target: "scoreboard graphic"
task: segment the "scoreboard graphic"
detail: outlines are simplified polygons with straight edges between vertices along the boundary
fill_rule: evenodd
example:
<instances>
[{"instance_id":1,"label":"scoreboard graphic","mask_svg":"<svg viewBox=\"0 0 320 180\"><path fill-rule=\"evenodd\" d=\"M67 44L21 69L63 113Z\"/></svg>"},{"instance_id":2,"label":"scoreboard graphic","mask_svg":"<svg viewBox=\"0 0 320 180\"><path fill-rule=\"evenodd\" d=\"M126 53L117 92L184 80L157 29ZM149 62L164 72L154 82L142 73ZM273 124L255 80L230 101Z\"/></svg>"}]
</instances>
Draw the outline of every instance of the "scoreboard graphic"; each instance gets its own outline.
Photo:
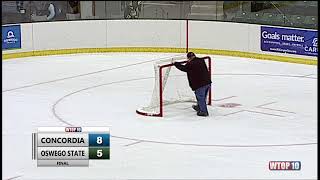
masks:
<instances>
[{"instance_id":1,"label":"scoreboard graphic","mask_svg":"<svg viewBox=\"0 0 320 180\"><path fill-rule=\"evenodd\" d=\"M37 160L37 167L88 167L90 160L110 160L110 132L109 127L39 127L37 132L32 134L32 159Z\"/></svg>"}]
</instances>

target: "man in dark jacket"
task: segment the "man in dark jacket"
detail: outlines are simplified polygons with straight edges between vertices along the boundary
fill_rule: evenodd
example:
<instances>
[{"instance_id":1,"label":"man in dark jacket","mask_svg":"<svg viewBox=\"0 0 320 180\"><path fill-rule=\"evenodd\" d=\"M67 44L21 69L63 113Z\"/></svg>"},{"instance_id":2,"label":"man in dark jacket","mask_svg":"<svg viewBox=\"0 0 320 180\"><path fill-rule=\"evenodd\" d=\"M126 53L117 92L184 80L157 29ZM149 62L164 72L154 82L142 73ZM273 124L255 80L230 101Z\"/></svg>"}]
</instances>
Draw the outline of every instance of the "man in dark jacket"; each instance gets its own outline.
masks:
<instances>
[{"instance_id":1,"label":"man in dark jacket","mask_svg":"<svg viewBox=\"0 0 320 180\"><path fill-rule=\"evenodd\" d=\"M197 115L200 116L206 116L210 115L208 113L206 99L207 96L211 86L211 80L210 76L211 76L209 72L206 64L204 60L204 58L197 58L193 52L188 52L187 55L188 60L186 64L184 65L180 62L176 62L174 63L175 67L182 71L186 72L188 77L189 85L191 88L195 93L197 101L197 105L193 105L192 107L197 111Z\"/></svg>"}]
</instances>

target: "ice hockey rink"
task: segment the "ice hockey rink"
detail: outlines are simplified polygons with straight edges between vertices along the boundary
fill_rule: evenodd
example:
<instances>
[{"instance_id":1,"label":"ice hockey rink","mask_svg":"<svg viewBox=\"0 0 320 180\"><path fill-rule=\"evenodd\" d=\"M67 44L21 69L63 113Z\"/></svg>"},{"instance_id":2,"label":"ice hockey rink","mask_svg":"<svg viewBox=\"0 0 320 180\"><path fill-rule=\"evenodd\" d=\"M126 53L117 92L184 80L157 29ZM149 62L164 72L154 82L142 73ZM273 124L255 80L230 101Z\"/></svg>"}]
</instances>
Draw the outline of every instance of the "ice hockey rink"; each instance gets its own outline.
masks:
<instances>
[{"instance_id":1,"label":"ice hockey rink","mask_svg":"<svg viewBox=\"0 0 320 180\"><path fill-rule=\"evenodd\" d=\"M214 55L210 55L213 63L212 83L213 102L212 106L208 106L210 117L198 117L191 107L192 103L180 103L165 107L164 117L149 117L136 114L136 109L149 102L152 94L154 79L153 62L160 58L178 55L173 53L101 53L99 54L86 54L60 55L11 59L2 62L3 85L2 89L3 105L2 135L3 145L3 178L8 179L147 179L153 178L160 179L317 179L317 66ZM90 168L76 167L61 168L53 167L37 167L36 160L31 159L32 141L31 135L41 126L110 126L111 142L111 159L106 161L90 161ZM301 171L270 171L268 165L269 161L301 161ZM228 103L234 103L239 106L227 107ZM208 56L202 53L197 56Z\"/></svg>"}]
</instances>

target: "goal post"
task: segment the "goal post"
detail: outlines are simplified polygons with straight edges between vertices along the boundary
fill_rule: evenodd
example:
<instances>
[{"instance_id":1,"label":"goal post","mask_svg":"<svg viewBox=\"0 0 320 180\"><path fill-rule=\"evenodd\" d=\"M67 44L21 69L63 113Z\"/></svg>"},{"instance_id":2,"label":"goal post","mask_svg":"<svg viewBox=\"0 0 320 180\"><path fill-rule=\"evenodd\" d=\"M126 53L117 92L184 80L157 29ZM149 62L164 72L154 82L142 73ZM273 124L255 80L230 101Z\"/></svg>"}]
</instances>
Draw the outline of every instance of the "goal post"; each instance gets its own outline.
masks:
<instances>
[{"instance_id":1,"label":"goal post","mask_svg":"<svg viewBox=\"0 0 320 180\"><path fill-rule=\"evenodd\" d=\"M148 116L152 116L163 117L164 113L164 107L171 104L186 102L190 102L197 103L194 93L189 86L187 77L187 73L181 71L174 67L173 62L181 62L186 63L187 61L186 56L184 55L182 56L177 56L163 59L159 60L154 63L154 71L155 75L154 80L154 87L150 103L146 106L140 108L136 110L136 113L141 115ZM209 56L204 57L211 79L212 68L211 57ZM211 106L212 93L210 88L207 99L207 104Z\"/></svg>"}]
</instances>

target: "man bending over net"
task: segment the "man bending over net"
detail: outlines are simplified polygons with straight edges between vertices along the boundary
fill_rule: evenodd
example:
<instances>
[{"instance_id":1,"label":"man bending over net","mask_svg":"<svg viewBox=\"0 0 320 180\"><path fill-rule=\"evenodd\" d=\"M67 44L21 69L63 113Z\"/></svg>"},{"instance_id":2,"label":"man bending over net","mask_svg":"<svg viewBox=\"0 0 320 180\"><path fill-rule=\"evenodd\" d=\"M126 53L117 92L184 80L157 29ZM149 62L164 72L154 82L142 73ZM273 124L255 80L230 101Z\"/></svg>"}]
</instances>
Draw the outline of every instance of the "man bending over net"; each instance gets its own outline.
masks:
<instances>
[{"instance_id":1,"label":"man bending over net","mask_svg":"<svg viewBox=\"0 0 320 180\"><path fill-rule=\"evenodd\" d=\"M203 58L196 57L196 55L192 52L188 52L187 55L188 61L184 64L181 62L174 62L174 66L178 69L182 71L187 73L187 77L188 79L189 85L194 92L197 100L197 105L192 105L193 109L197 111L197 115L200 116L208 116L209 114L207 108L207 106L206 99L211 86L211 80L210 76L211 76L209 72L206 64Z\"/></svg>"}]
</instances>

